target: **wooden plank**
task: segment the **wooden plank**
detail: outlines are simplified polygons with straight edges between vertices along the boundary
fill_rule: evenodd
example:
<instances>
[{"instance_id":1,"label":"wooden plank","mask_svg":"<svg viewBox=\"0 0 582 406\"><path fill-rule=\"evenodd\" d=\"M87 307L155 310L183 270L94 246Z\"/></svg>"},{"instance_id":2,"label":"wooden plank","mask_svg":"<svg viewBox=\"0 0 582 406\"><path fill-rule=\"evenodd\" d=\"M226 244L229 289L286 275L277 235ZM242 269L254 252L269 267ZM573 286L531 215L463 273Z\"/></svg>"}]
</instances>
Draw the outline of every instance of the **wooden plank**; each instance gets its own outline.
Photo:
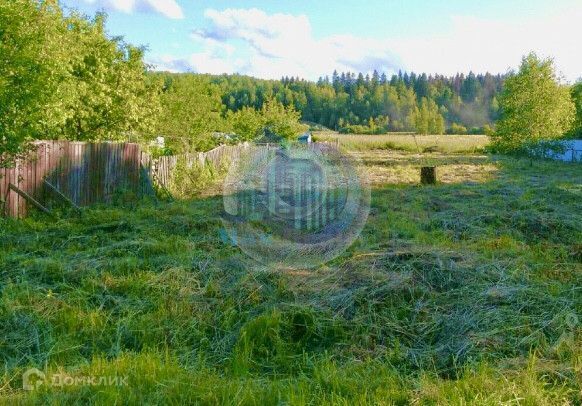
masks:
<instances>
[{"instance_id":1,"label":"wooden plank","mask_svg":"<svg viewBox=\"0 0 582 406\"><path fill-rule=\"evenodd\" d=\"M31 190L30 183L30 171L29 173L30 165L30 161L25 159L21 168L21 172L19 176L19 184L22 190L26 191L30 195ZM27 208L27 204L25 202L20 209L19 217L23 218L26 217Z\"/></svg>"},{"instance_id":2,"label":"wooden plank","mask_svg":"<svg viewBox=\"0 0 582 406\"><path fill-rule=\"evenodd\" d=\"M16 207L16 211L15 216L17 218L21 218L22 206L26 206L26 201L21 198L20 195L17 195L17 199L18 203ZM20 185L21 181L21 179L22 161L19 161L16 167L15 176L15 180L14 184L16 185Z\"/></svg>"},{"instance_id":3,"label":"wooden plank","mask_svg":"<svg viewBox=\"0 0 582 406\"><path fill-rule=\"evenodd\" d=\"M16 186L14 184L10 183L9 187L24 199L32 204L40 210L46 213L47 214L52 215L52 212L37 201L31 196Z\"/></svg>"},{"instance_id":4,"label":"wooden plank","mask_svg":"<svg viewBox=\"0 0 582 406\"><path fill-rule=\"evenodd\" d=\"M81 211L80 207L78 206L71 200L50 183L48 181L44 180L44 185L51 191L72 207L78 211Z\"/></svg>"},{"instance_id":5,"label":"wooden plank","mask_svg":"<svg viewBox=\"0 0 582 406\"><path fill-rule=\"evenodd\" d=\"M102 156L103 146L102 142L95 145L96 150L95 153L95 157L96 161L93 166L93 167L96 172L95 176L96 180L96 184L95 197L97 202L102 202L104 194L103 186L104 188L103 178L103 174L104 168Z\"/></svg>"},{"instance_id":6,"label":"wooden plank","mask_svg":"<svg viewBox=\"0 0 582 406\"><path fill-rule=\"evenodd\" d=\"M8 208L7 195L9 193L8 186L8 168L0 168L0 197L3 202L1 216L8 216L7 211Z\"/></svg>"},{"instance_id":7,"label":"wooden plank","mask_svg":"<svg viewBox=\"0 0 582 406\"><path fill-rule=\"evenodd\" d=\"M113 144L116 151L114 163L114 171L112 174L113 183L114 187L113 190L114 194L118 193L119 189L123 187L121 180L122 180L122 174L120 173L123 169L122 161L123 155L123 149L121 145L116 143L117 144Z\"/></svg>"},{"instance_id":8,"label":"wooden plank","mask_svg":"<svg viewBox=\"0 0 582 406\"><path fill-rule=\"evenodd\" d=\"M31 195L36 199L40 201L37 196L40 188L38 187L37 180L37 174L39 154L39 149L40 145L35 145L34 157L31 161L30 166L31 166L30 171L30 181L32 188Z\"/></svg>"},{"instance_id":9,"label":"wooden plank","mask_svg":"<svg viewBox=\"0 0 582 406\"><path fill-rule=\"evenodd\" d=\"M14 166L8 173L8 185L7 183L8 189L7 203L8 205L8 216L13 218L16 217L14 213L16 207L18 203L17 201L19 196L12 192L11 188L9 187L10 183L14 181L16 179L15 178L14 174L16 170Z\"/></svg>"},{"instance_id":10,"label":"wooden plank","mask_svg":"<svg viewBox=\"0 0 582 406\"><path fill-rule=\"evenodd\" d=\"M79 164L80 160L79 156L80 152L80 145L74 141L71 145L71 149L70 164L68 170L67 176L67 180L69 184L69 192L79 204L83 204L84 195L82 197L81 188L82 180L81 178L82 174L82 170Z\"/></svg>"},{"instance_id":11,"label":"wooden plank","mask_svg":"<svg viewBox=\"0 0 582 406\"><path fill-rule=\"evenodd\" d=\"M50 175L51 170L48 159L48 155L50 151L50 147L45 143L44 142L43 149L42 153L43 151L42 165L40 169L41 173L40 174L41 178L48 178Z\"/></svg>"},{"instance_id":12,"label":"wooden plank","mask_svg":"<svg viewBox=\"0 0 582 406\"><path fill-rule=\"evenodd\" d=\"M91 178L91 166L94 159L93 156L93 144L89 143L85 143L83 147L82 155L80 164L82 168L81 187L83 191L83 205L89 205L95 203L94 194L94 184Z\"/></svg>"}]
</instances>

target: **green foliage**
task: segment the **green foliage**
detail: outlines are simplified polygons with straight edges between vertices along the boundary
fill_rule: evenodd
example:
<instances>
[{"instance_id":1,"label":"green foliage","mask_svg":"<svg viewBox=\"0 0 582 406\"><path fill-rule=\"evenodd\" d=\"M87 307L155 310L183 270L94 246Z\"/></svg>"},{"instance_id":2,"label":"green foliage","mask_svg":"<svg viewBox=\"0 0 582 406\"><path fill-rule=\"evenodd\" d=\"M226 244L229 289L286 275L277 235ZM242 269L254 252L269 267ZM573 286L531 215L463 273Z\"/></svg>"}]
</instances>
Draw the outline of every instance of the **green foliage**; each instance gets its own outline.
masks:
<instances>
[{"instance_id":1,"label":"green foliage","mask_svg":"<svg viewBox=\"0 0 582 406\"><path fill-rule=\"evenodd\" d=\"M415 106L419 108L423 98L434 100L446 123L458 122L467 127L481 126L492 123L497 113L495 96L500 92L503 81L503 76L469 74L469 76L459 75L452 77L419 75L406 73L395 75L390 78L376 73L371 78L351 73L335 73L332 78L322 78L315 83L294 78L284 78L280 81L255 79L246 76L234 75L213 76L212 81L221 87L223 103L231 110L238 110L245 106L260 109L267 98L274 97L286 106L292 105L300 112L302 121L317 124L342 132L372 133L414 130L414 126L406 121ZM383 121L370 126L370 119Z\"/></svg>"},{"instance_id":2,"label":"green foliage","mask_svg":"<svg viewBox=\"0 0 582 406\"><path fill-rule=\"evenodd\" d=\"M162 108L155 131L157 135L165 136L168 145L176 155L194 150L206 150L211 149L217 145L218 141L213 135L226 129L226 125L222 117L224 110L221 100L219 88L211 83L205 75L176 74L172 75L162 74L151 74L155 78L164 83L161 99Z\"/></svg>"},{"instance_id":3,"label":"green foliage","mask_svg":"<svg viewBox=\"0 0 582 406\"><path fill-rule=\"evenodd\" d=\"M129 135L140 135L151 132L159 111L159 82L146 77L146 67L143 61L143 50L128 44L117 38L110 39L105 36L105 16L99 13L92 22L78 15L74 14L66 20L70 31L74 35L75 49L69 50L71 75L66 79L69 83L70 98L59 100L64 103L67 115L60 137L72 140L88 141L97 140L128 140Z\"/></svg>"},{"instance_id":4,"label":"green foliage","mask_svg":"<svg viewBox=\"0 0 582 406\"><path fill-rule=\"evenodd\" d=\"M574 85L571 89L571 96L575 105L576 111L576 116L572 130L570 134L574 136L581 137L582 135L582 80Z\"/></svg>"},{"instance_id":5,"label":"green foliage","mask_svg":"<svg viewBox=\"0 0 582 406\"><path fill-rule=\"evenodd\" d=\"M367 125L347 124L339 128L339 133L356 134L384 134L388 132L389 126L389 118L386 116L379 116L375 118L369 118ZM339 122L343 124L343 120Z\"/></svg>"},{"instance_id":6,"label":"green foliage","mask_svg":"<svg viewBox=\"0 0 582 406\"><path fill-rule=\"evenodd\" d=\"M551 59L540 60L533 52L523 58L518 74L513 75L506 80L504 90L500 97L501 117L497 124L494 140L497 147L502 150L514 151L533 146L539 141L556 139L564 135L572 126L575 116L575 107L567 87L559 83L553 64Z\"/></svg>"},{"instance_id":7,"label":"green foliage","mask_svg":"<svg viewBox=\"0 0 582 406\"><path fill-rule=\"evenodd\" d=\"M449 129L446 130L447 134L462 135L467 134L468 131L467 128L459 124L455 123L453 123Z\"/></svg>"},{"instance_id":8,"label":"green foliage","mask_svg":"<svg viewBox=\"0 0 582 406\"><path fill-rule=\"evenodd\" d=\"M262 124L265 132L288 140L293 140L302 132L306 130L308 126L299 123L300 113L295 110L291 105L286 107L282 104L274 99L267 99L263 105L261 111Z\"/></svg>"},{"instance_id":9,"label":"green foliage","mask_svg":"<svg viewBox=\"0 0 582 406\"><path fill-rule=\"evenodd\" d=\"M484 130L478 134L484 134L492 138L495 132L495 128L489 125L485 125L482 130Z\"/></svg>"},{"instance_id":10,"label":"green foliage","mask_svg":"<svg viewBox=\"0 0 582 406\"><path fill-rule=\"evenodd\" d=\"M261 135L264 129L263 118L259 112L253 108L246 106L235 112L229 110L226 117L227 122L229 123L233 133L236 135L238 140L243 141L252 141Z\"/></svg>"},{"instance_id":11,"label":"green foliage","mask_svg":"<svg viewBox=\"0 0 582 406\"><path fill-rule=\"evenodd\" d=\"M41 137L50 129L62 124L64 117L62 110L51 114L47 112L46 105L53 102L61 81L67 74L65 50L72 44L65 32L62 14L56 2L44 2L40 3L30 0L0 1L0 67L0 155L5 154L15 155L23 152L26 141Z\"/></svg>"},{"instance_id":12,"label":"green foliage","mask_svg":"<svg viewBox=\"0 0 582 406\"><path fill-rule=\"evenodd\" d=\"M170 193L174 198L183 199L190 199L198 196L204 190L217 181L225 171L222 167L216 168L208 164L201 164L197 162L189 165L184 155L178 157L177 163L172 172L170 184L167 188Z\"/></svg>"},{"instance_id":13,"label":"green foliage","mask_svg":"<svg viewBox=\"0 0 582 406\"><path fill-rule=\"evenodd\" d=\"M151 130L159 108L157 83L146 77L146 67L142 60L143 52L117 38L107 38L104 31L105 15L99 14L91 21L76 13L66 16L62 12L57 2L53 0L17 0L0 2L0 66L0 154L17 155L25 150L27 141L38 139L102 140L125 139L131 134Z\"/></svg>"},{"instance_id":14,"label":"green foliage","mask_svg":"<svg viewBox=\"0 0 582 406\"><path fill-rule=\"evenodd\" d=\"M426 98L422 98L419 107L414 107L407 119L410 125L414 127L417 133L422 134L444 134L444 120L439 111L438 107L434 101Z\"/></svg>"},{"instance_id":15,"label":"green foliage","mask_svg":"<svg viewBox=\"0 0 582 406\"><path fill-rule=\"evenodd\" d=\"M260 106L244 106L235 110L224 104L221 96L224 90L219 84L214 83L213 77L208 75L156 73L151 75L154 79L164 83L161 99L162 108L156 129L156 134L165 136L168 145L174 153L186 153L195 150L201 151L211 149L223 141L218 135L226 133L232 142L251 141L268 132L290 140L307 127L298 123L300 115L292 106L286 106L272 97L266 97Z\"/></svg>"},{"instance_id":16,"label":"green foliage","mask_svg":"<svg viewBox=\"0 0 582 406\"><path fill-rule=\"evenodd\" d=\"M450 77L407 74L394 75L389 81L385 76L375 75L368 79L363 76L357 80L352 73L334 76L331 81L323 78L316 83L299 79L265 80L239 75L225 75L175 74L154 74L165 83L162 99L164 107L156 133L168 136L173 150L181 152L193 149L210 149L220 141L212 134L218 132L233 133L233 141L255 139L263 134L281 132L281 137L290 138L304 129L297 124L298 118L312 126L323 126L336 129L343 133L380 134L394 131L443 133L447 123L458 123L468 128L480 128L491 123L498 110L496 95L500 92L503 76L475 75Z\"/></svg>"}]
</instances>

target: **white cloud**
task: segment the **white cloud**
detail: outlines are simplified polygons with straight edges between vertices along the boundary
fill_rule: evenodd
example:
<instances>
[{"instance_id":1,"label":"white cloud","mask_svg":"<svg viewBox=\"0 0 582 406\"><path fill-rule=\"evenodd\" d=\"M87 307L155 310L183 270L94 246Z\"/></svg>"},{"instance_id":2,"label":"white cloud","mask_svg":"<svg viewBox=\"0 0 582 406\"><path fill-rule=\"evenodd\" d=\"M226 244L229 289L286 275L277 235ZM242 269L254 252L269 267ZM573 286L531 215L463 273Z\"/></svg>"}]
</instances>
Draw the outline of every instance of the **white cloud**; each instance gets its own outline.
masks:
<instances>
[{"instance_id":1,"label":"white cloud","mask_svg":"<svg viewBox=\"0 0 582 406\"><path fill-rule=\"evenodd\" d=\"M183 12L181 8L175 0L83 0L87 3L96 5L105 9L121 11L129 14L138 11L159 13L169 18L176 19L180 19L184 18Z\"/></svg>"},{"instance_id":2,"label":"white cloud","mask_svg":"<svg viewBox=\"0 0 582 406\"><path fill-rule=\"evenodd\" d=\"M314 38L309 20L305 15L274 14L269 15L259 9L227 9L223 11L208 9L204 15L210 21L209 29L195 29L190 37L202 46L203 51L191 55L187 58L177 59L173 62L183 66L187 62L191 71L207 73L241 73L266 78L279 78L284 75L316 78L320 75L329 73L335 69L339 71L366 71L375 69L387 71L395 70L401 65L397 57L388 50L387 43L375 40L358 38L350 35L332 36L319 40ZM151 61L161 69L168 66L168 61L163 63L158 56Z\"/></svg>"},{"instance_id":3,"label":"white cloud","mask_svg":"<svg viewBox=\"0 0 582 406\"><path fill-rule=\"evenodd\" d=\"M582 76L582 55L579 41L582 36L582 7L557 10L554 15L546 15L543 19L521 19L515 18L512 22L478 18L471 16L456 16L452 18L452 28L449 34L433 36L429 38L411 38L396 42L393 50L416 71L435 72L446 74L469 71L503 73L512 68L517 68L523 55L533 51L544 57L553 57L557 68L568 80L572 81Z\"/></svg>"},{"instance_id":4,"label":"white cloud","mask_svg":"<svg viewBox=\"0 0 582 406\"><path fill-rule=\"evenodd\" d=\"M546 15L542 18L515 19L503 21L482 19L470 16L455 16L446 34L439 33L430 36L385 39L362 37L350 34L314 38L308 17L304 15L268 14L258 9L227 9L222 11L207 9L204 15L209 23L207 29L195 29L191 36L203 49L187 58L173 60L173 64L196 72L213 73L240 73L266 78L279 78L283 76L298 76L311 79L330 73L334 70L343 71L370 72L375 69L389 73L400 69L419 72L450 74L467 71L501 73L519 65L521 56L533 50L544 56L554 56L558 68L571 81L582 75L582 56L577 41L582 35L582 6L567 10L556 10L556 15ZM166 55L167 61L162 65L167 65L172 57Z\"/></svg>"}]
</instances>

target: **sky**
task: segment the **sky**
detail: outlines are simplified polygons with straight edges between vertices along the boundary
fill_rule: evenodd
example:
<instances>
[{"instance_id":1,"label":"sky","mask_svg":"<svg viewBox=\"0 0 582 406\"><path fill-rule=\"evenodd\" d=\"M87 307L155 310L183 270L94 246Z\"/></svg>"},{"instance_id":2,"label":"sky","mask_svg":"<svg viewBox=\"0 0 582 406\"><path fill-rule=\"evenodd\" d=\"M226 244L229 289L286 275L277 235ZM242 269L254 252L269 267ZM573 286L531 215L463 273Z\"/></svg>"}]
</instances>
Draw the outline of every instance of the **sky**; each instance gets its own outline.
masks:
<instances>
[{"instance_id":1,"label":"sky","mask_svg":"<svg viewBox=\"0 0 582 406\"><path fill-rule=\"evenodd\" d=\"M62 5L91 16L100 10L108 13L107 30L110 36L123 36L129 43L147 47L145 60L159 70L208 73L238 73L263 78L278 79L284 76L295 76L316 81L319 76L331 75L334 70L369 73L375 70L390 75L398 70L453 75L457 73L504 73L519 66L522 56L532 51L543 57L552 57L559 72L566 81L572 82L582 77L582 0L369 0L363 1L341 0L229 0L61 0Z\"/></svg>"}]
</instances>

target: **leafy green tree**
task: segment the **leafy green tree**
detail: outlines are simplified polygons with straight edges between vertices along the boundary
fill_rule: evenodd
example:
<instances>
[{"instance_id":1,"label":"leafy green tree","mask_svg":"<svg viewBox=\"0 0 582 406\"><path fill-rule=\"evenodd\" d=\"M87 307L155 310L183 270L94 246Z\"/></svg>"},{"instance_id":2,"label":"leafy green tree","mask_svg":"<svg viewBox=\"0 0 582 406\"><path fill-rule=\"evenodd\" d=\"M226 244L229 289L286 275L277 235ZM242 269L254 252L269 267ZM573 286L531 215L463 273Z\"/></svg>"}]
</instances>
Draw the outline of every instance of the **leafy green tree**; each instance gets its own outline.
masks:
<instances>
[{"instance_id":1,"label":"leafy green tree","mask_svg":"<svg viewBox=\"0 0 582 406\"><path fill-rule=\"evenodd\" d=\"M251 141L260 136L263 129L263 119L258 111L249 107L244 107L236 112L228 111L226 118L230 128L237 137L237 140L242 141Z\"/></svg>"},{"instance_id":2,"label":"leafy green tree","mask_svg":"<svg viewBox=\"0 0 582 406\"><path fill-rule=\"evenodd\" d=\"M490 113L491 117L497 120L499 114L499 110L500 108L499 103L496 97L493 97L490 104Z\"/></svg>"},{"instance_id":3,"label":"leafy green tree","mask_svg":"<svg viewBox=\"0 0 582 406\"><path fill-rule=\"evenodd\" d=\"M467 128L461 125L456 123L452 123L452 124L448 130L447 129L447 134L460 135L467 134L468 132Z\"/></svg>"},{"instance_id":4,"label":"leafy green tree","mask_svg":"<svg viewBox=\"0 0 582 406\"><path fill-rule=\"evenodd\" d=\"M159 112L159 97L160 83L146 76L146 66L143 61L143 50L125 43L119 38L108 39L105 34L105 15L99 13L92 21L74 13L67 21L71 38L75 44L69 54L70 73L63 85L72 93L65 105L67 117L61 132L61 137L72 140L128 140L129 135L136 134L151 133Z\"/></svg>"},{"instance_id":5,"label":"leafy green tree","mask_svg":"<svg viewBox=\"0 0 582 406\"><path fill-rule=\"evenodd\" d=\"M0 154L4 157L14 157L25 151L30 140L39 139L100 140L105 139L127 140L131 133L151 133L159 109L158 94L159 85L146 76L146 66L142 60L143 52L117 38L111 39L106 36L104 28L105 15L101 14L90 20L75 12L68 16L64 15L56 0L13 0L0 2L0 135Z\"/></svg>"},{"instance_id":6,"label":"leafy green tree","mask_svg":"<svg viewBox=\"0 0 582 406\"><path fill-rule=\"evenodd\" d=\"M434 101L423 97L419 107L415 107L411 112L408 118L409 123L413 126L416 132L420 134L442 134L445 128L444 119L440 113L438 107Z\"/></svg>"},{"instance_id":7,"label":"leafy green tree","mask_svg":"<svg viewBox=\"0 0 582 406\"><path fill-rule=\"evenodd\" d=\"M474 102L477 97L479 92L480 84L473 72L470 72L466 78L461 86L460 95L464 102L469 103Z\"/></svg>"},{"instance_id":8,"label":"leafy green tree","mask_svg":"<svg viewBox=\"0 0 582 406\"><path fill-rule=\"evenodd\" d=\"M513 151L535 145L538 141L555 139L560 137L571 128L574 120L575 110L568 88L560 83L557 76L551 59L539 59L535 53L531 53L522 59L521 65L518 73L513 75L506 80L504 90L500 97L501 118L498 122L494 139L497 146L502 150Z\"/></svg>"},{"instance_id":9,"label":"leafy green tree","mask_svg":"<svg viewBox=\"0 0 582 406\"><path fill-rule=\"evenodd\" d=\"M50 112L45 108L54 101L54 96L59 94L60 83L67 74L67 56L65 50L71 45L66 36L66 30L62 23L62 15L55 0L38 3L30 0L0 1L0 153L5 164L10 161L6 158L14 157L24 152L28 141L42 137L63 122L65 115L62 109Z\"/></svg>"},{"instance_id":10,"label":"leafy green tree","mask_svg":"<svg viewBox=\"0 0 582 406\"><path fill-rule=\"evenodd\" d=\"M574 85L571 90L571 95L575 105L576 111L576 116L574 124L572 131L572 135L578 136L582 136L582 81L580 81Z\"/></svg>"},{"instance_id":11,"label":"leafy green tree","mask_svg":"<svg viewBox=\"0 0 582 406\"><path fill-rule=\"evenodd\" d=\"M221 92L218 86L210 82L209 78L203 75L192 75L186 74L164 75L156 74L164 78L165 83L161 98L162 109L156 127L156 134L165 136L169 147L175 153L189 152L193 150L204 150L212 148L216 145L217 139L213 137L214 133L223 131L227 129L222 116L224 109L221 98Z\"/></svg>"},{"instance_id":12,"label":"leafy green tree","mask_svg":"<svg viewBox=\"0 0 582 406\"><path fill-rule=\"evenodd\" d=\"M265 132L276 135L276 136L291 140L303 131L305 131L307 127L299 123L300 115L292 106L285 107L285 106L274 99L268 99L263 105L261 111Z\"/></svg>"}]
</instances>

